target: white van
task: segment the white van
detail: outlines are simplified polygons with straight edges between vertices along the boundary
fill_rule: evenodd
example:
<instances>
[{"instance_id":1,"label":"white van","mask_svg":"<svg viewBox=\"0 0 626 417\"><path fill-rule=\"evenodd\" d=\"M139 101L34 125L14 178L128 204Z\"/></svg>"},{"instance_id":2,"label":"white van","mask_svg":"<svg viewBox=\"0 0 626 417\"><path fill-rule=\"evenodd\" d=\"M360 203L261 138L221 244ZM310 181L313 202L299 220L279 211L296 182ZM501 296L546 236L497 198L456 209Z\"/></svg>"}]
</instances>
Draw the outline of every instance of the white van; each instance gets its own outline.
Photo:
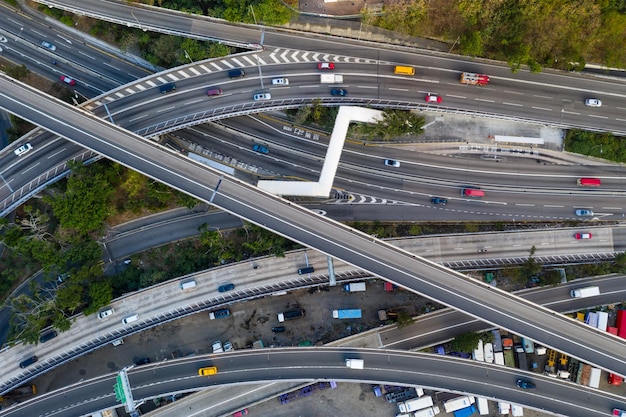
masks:
<instances>
[{"instance_id":1,"label":"white van","mask_svg":"<svg viewBox=\"0 0 626 417\"><path fill-rule=\"evenodd\" d=\"M180 283L180 286L181 290L187 290L196 287L197 284L195 280L192 279L192 280L185 281Z\"/></svg>"},{"instance_id":2,"label":"white van","mask_svg":"<svg viewBox=\"0 0 626 417\"><path fill-rule=\"evenodd\" d=\"M124 324L128 324L138 320L138 316L137 314L133 314L133 315L128 316L123 319L122 322Z\"/></svg>"}]
</instances>

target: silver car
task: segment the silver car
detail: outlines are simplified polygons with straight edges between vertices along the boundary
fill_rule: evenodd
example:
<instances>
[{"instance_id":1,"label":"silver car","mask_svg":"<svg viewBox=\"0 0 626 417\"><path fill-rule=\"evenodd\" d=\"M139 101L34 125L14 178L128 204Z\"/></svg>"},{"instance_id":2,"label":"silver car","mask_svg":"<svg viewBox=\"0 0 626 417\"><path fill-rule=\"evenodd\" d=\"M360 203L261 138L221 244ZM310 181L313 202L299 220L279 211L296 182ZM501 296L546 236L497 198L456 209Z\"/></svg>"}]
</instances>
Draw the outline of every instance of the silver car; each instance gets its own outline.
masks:
<instances>
[{"instance_id":1,"label":"silver car","mask_svg":"<svg viewBox=\"0 0 626 417\"><path fill-rule=\"evenodd\" d=\"M258 93L253 96L253 100L255 101L266 100L270 100L271 98L271 94L269 93Z\"/></svg>"},{"instance_id":2,"label":"silver car","mask_svg":"<svg viewBox=\"0 0 626 417\"><path fill-rule=\"evenodd\" d=\"M56 51L56 47L55 45L51 43L46 41L42 41L41 45L46 48L50 50L51 51Z\"/></svg>"},{"instance_id":3,"label":"silver car","mask_svg":"<svg viewBox=\"0 0 626 417\"><path fill-rule=\"evenodd\" d=\"M594 214L594 212L592 210L588 209L577 209L575 212L576 216L593 216Z\"/></svg>"},{"instance_id":4,"label":"silver car","mask_svg":"<svg viewBox=\"0 0 626 417\"><path fill-rule=\"evenodd\" d=\"M592 98L590 98L585 100L585 105L591 107L601 107L602 103L600 99Z\"/></svg>"}]
</instances>

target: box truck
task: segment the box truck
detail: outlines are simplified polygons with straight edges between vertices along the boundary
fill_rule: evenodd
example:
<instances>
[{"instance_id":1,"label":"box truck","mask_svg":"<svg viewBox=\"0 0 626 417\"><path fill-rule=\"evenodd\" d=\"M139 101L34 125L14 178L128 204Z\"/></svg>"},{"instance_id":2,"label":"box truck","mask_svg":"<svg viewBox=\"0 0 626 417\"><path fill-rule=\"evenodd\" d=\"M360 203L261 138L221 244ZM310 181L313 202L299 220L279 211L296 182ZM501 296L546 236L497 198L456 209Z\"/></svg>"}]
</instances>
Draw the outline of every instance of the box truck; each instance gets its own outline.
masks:
<instances>
[{"instance_id":1,"label":"box truck","mask_svg":"<svg viewBox=\"0 0 626 417\"><path fill-rule=\"evenodd\" d=\"M399 413L408 413L418 411L428 407L432 407L434 404L431 396L425 396L418 398L404 401L397 404Z\"/></svg>"},{"instance_id":2,"label":"box truck","mask_svg":"<svg viewBox=\"0 0 626 417\"><path fill-rule=\"evenodd\" d=\"M475 397L465 396L454 398L444 402L444 408L446 413L451 413L458 410L471 406L475 401Z\"/></svg>"},{"instance_id":3,"label":"box truck","mask_svg":"<svg viewBox=\"0 0 626 417\"><path fill-rule=\"evenodd\" d=\"M365 282L359 282L357 283L352 283L344 284L344 291L349 292L361 292L366 291L366 286Z\"/></svg>"},{"instance_id":4,"label":"box truck","mask_svg":"<svg viewBox=\"0 0 626 417\"><path fill-rule=\"evenodd\" d=\"M575 289L570 291L570 296L573 298L582 298L600 295L600 290L598 286L589 286L591 287L586 287Z\"/></svg>"},{"instance_id":5,"label":"box truck","mask_svg":"<svg viewBox=\"0 0 626 417\"><path fill-rule=\"evenodd\" d=\"M354 369L363 369L364 367L364 360L360 359L345 359L346 367Z\"/></svg>"},{"instance_id":6,"label":"box truck","mask_svg":"<svg viewBox=\"0 0 626 417\"><path fill-rule=\"evenodd\" d=\"M343 83L343 75L335 74L320 74L320 82L323 83L335 83L333 84Z\"/></svg>"}]
</instances>

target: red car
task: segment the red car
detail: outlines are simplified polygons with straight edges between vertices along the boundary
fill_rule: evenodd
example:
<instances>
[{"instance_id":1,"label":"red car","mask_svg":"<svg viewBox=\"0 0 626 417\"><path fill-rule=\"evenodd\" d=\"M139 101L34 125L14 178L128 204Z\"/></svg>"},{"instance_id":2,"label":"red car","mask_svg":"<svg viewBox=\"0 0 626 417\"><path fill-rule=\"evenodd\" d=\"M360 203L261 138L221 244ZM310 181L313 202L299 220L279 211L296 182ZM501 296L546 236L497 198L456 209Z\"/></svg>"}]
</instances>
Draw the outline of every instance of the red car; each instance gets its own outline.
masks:
<instances>
[{"instance_id":1,"label":"red car","mask_svg":"<svg viewBox=\"0 0 626 417\"><path fill-rule=\"evenodd\" d=\"M576 239L590 239L592 238L592 234L590 233L576 233L575 236Z\"/></svg>"},{"instance_id":2,"label":"red car","mask_svg":"<svg viewBox=\"0 0 626 417\"><path fill-rule=\"evenodd\" d=\"M317 64L317 68L320 70L334 70L335 66L336 65L332 62L321 62Z\"/></svg>"},{"instance_id":3,"label":"red car","mask_svg":"<svg viewBox=\"0 0 626 417\"><path fill-rule=\"evenodd\" d=\"M240 411L233 414L233 417L240 417L244 416L248 414L248 410L246 409L244 409Z\"/></svg>"},{"instance_id":4,"label":"red car","mask_svg":"<svg viewBox=\"0 0 626 417\"><path fill-rule=\"evenodd\" d=\"M425 99L427 103L440 103L442 102L442 98L439 96L432 94L428 93Z\"/></svg>"},{"instance_id":5,"label":"red car","mask_svg":"<svg viewBox=\"0 0 626 417\"><path fill-rule=\"evenodd\" d=\"M61 81L71 86L74 86L76 83L77 82L73 79L64 75L63 74L60 78Z\"/></svg>"}]
</instances>

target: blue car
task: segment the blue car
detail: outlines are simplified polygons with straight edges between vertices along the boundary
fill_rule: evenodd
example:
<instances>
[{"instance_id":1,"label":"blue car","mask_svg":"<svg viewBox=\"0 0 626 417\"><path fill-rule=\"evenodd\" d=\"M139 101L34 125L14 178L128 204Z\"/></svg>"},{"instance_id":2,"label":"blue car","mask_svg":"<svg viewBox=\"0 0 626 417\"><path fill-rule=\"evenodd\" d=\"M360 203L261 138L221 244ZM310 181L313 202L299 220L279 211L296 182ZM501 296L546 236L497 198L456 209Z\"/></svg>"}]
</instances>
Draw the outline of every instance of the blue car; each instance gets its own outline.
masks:
<instances>
[{"instance_id":1,"label":"blue car","mask_svg":"<svg viewBox=\"0 0 626 417\"><path fill-rule=\"evenodd\" d=\"M345 89L340 89L334 88L330 90L330 94L333 96L346 96L347 94L347 90Z\"/></svg>"},{"instance_id":2,"label":"blue car","mask_svg":"<svg viewBox=\"0 0 626 417\"><path fill-rule=\"evenodd\" d=\"M264 154L269 154L269 150L266 146L259 144L254 144L252 148L253 150L253 151Z\"/></svg>"},{"instance_id":3,"label":"blue car","mask_svg":"<svg viewBox=\"0 0 626 417\"><path fill-rule=\"evenodd\" d=\"M431 204L442 205L446 205L447 203L447 199L439 197L435 197L431 198Z\"/></svg>"},{"instance_id":4,"label":"blue car","mask_svg":"<svg viewBox=\"0 0 626 417\"><path fill-rule=\"evenodd\" d=\"M222 293L226 292L231 291L235 288L235 285L231 283L227 284L225 284L218 287L218 292Z\"/></svg>"},{"instance_id":5,"label":"blue car","mask_svg":"<svg viewBox=\"0 0 626 417\"><path fill-rule=\"evenodd\" d=\"M586 209L577 209L575 212L576 216L593 216L594 214L592 210Z\"/></svg>"},{"instance_id":6,"label":"blue car","mask_svg":"<svg viewBox=\"0 0 626 417\"><path fill-rule=\"evenodd\" d=\"M522 379L517 379L516 383L518 387L522 388L523 389L536 389L536 385L533 382Z\"/></svg>"}]
</instances>

